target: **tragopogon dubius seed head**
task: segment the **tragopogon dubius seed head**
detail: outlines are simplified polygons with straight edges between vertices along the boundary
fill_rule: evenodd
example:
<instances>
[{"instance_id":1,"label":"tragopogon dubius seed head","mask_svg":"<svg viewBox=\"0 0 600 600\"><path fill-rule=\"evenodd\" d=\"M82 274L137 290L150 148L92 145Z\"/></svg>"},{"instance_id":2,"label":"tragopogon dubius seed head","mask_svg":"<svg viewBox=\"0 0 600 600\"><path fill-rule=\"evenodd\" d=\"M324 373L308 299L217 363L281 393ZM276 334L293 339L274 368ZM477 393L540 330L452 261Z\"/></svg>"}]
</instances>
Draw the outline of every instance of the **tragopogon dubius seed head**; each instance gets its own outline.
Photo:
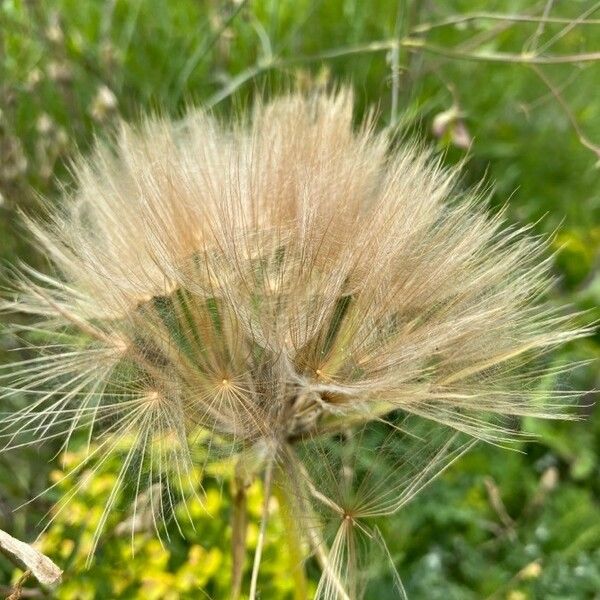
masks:
<instances>
[{"instance_id":1,"label":"tragopogon dubius seed head","mask_svg":"<svg viewBox=\"0 0 600 600\"><path fill-rule=\"evenodd\" d=\"M389 133L375 131L373 119L353 128L351 95L345 92L308 98L292 94L256 106L251 116L227 125L200 111L191 111L180 123L153 117L138 127L122 126L114 144L99 143L90 157L80 159L73 168L77 186L45 223L29 222L30 230L56 270L52 276L22 265L4 310L26 313L38 347L37 355L1 368L2 400L24 405L4 415L0 433L6 448L56 437L67 447L76 430L85 428L96 441L89 449L92 461L123 451L122 468L100 524L101 529L121 487L162 486L155 511L164 517L177 497L199 487L190 480L191 466L227 452L253 455L258 470L266 469L266 495L278 471L286 471L297 496L310 489L300 455L292 460L293 447L373 422L393 421L401 413L428 419L484 440L501 441L511 436L508 419L511 415L558 416L564 404L562 395L537 392L530 384L540 376L540 357L557 345L585 333L540 299L548 286L549 258L540 258L544 243L488 214L481 193L459 191L456 174L420 145L407 141L391 144ZM425 481L418 478L401 493L397 481L376 514L393 513ZM324 563L323 597L342 593L344 569L333 571ZM341 519L342 528L355 527L357 520ZM432 464L445 464L437 449Z\"/></svg>"}]
</instances>

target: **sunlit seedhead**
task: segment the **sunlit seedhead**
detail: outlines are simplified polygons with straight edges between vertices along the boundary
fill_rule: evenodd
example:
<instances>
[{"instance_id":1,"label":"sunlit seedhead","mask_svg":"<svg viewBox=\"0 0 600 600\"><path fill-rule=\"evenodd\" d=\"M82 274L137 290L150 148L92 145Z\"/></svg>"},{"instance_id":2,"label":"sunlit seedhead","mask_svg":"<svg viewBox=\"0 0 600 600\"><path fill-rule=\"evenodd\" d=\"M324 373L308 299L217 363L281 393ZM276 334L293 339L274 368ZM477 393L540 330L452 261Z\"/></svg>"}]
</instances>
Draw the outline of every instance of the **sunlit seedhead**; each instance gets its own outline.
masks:
<instances>
[{"instance_id":1,"label":"sunlit seedhead","mask_svg":"<svg viewBox=\"0 0 600 600\"><path fill-rule=\"evenodd\" d=\"M301 514L326 507L337 524L329 558L316 552L325 574L319 593L325 598L359 595L359 585L350 581L353 535L358 532L379 539L377 531L363 521L394 514L458 453L449 443L414 445L403 454L377 451L365 475L362 461L374 446L358 446L350 463L331 467L314 461L314 455L328 460L366 425L392 429L390 448L399 440L398 420L407 415L487 441L506 442L516 435L512 427L516 416L562 417L571 395L535 387L544 372L546 352L587 332L572 326L572 319L543 300L550 283L543 242L489 214L481 192L460 189L457 170L448 168L421 144L376 130L372 119L354 127L352 95L342 92L309 97L293 93L262 104L232 125L193 109L181 123L152 117L135 127L124 124L111 144L101 143L74 167L76 185L45 223L29 223L33 235L56 269L53 276L23 266L2 309L27 314L23 334L33 333L26 359L1 368L2 398L6 405L0 435L6 449L54 438L66 449L83 429L90 449L86 464L100 464L116 452L123 452L119 474L99 526L101 531L121 489L134 482L133 507L141 490L158 486L163 492L156 508L158 519L174 512L166 507L202 487L189 482L193 468L236 457L254 475L265 473L265 496L281 476ZM406 464L419 467L399 478Z\"/></svg>"}]
</instances>

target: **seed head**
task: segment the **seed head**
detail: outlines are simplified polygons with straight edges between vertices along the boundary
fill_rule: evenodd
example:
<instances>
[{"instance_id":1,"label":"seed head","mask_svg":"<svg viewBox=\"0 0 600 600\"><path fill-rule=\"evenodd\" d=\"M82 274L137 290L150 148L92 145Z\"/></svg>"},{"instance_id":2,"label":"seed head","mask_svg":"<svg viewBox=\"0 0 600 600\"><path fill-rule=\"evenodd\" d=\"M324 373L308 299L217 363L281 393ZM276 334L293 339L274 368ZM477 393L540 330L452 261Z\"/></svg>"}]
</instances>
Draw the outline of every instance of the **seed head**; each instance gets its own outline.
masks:
<instances>
[{"instance_id":1,"label":"seed head","mask_svg":"<svg viewBox=\"0 0 600 600\"><path fill-rule=\"evenodd\" d=\"M293 94L257 106L250 118L242 117L231 125L194 109L180 122L151 117L138 127L123 125L113 144L99 143L90 157L79 159L73 170L77 185L43 224L30 221L30 229L56 270L52 275L20 267L12 298L3 307L30 315L39 345L37 356L3 367L3 399L27 393L27 405L5 415L0 434L8 447L55 437L68 444L75 429L86 428L98 441L90 455L98 457L117 451L119 440L129 440L117 486L132 482L137 492L143 484L189 488L184 482L199 452L204 465L219 452L251 453L288 474L297 496L310 489L301 461L288 458L294 447L372 423L395 423L399 414L420 417L488 441L502 441L511 435L508 418L515 415L560 416L563 404L560 397L533 389L544 353L586 331L571 329L567 318L540 300L548 286L549 258L540 258L544 244L487 212L482 192L460 190L455 169L448 169L419 143L393 140L387 131L376 132L372 118L354 128L350 94L343 92L309 98ZM384 509L369 501L367 514L390 514L423 483L422 472L413 480L383 490ZM333 572L324 562L329 578L321 585L337 594L344 569ZM446 463L438 449L425 473L430 477ZM162 497L158 511L163 516L175 492ZM356 519L341 519L351 528Z\"/></svg>"}]
</instances>

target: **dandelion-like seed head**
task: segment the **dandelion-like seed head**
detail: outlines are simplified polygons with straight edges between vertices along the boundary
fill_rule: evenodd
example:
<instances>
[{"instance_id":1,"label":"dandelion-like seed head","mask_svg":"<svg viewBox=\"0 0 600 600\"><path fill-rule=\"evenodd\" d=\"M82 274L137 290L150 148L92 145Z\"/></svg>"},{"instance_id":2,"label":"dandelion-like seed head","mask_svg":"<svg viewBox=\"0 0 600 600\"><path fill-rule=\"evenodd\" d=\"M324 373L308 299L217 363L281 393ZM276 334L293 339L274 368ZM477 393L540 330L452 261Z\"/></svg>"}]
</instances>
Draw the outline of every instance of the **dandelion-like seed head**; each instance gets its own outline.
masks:
<instances>
[{"instance_id":1,"label":"dandelion-like seed head","mask_svg":"<svg viewBox=\"0 0 600 600\"><path fill-rule=\"evenodd\" d=\"M256 106L251 117L228 124L194 109L179 123L152 117L138 127L123 125L113 144L99 143L90 157L80 159L73 169L77 185L45 223L29 222L30 230L56 270L50 275L22 266L4 309L27 313L40 340L38 354L0 370L5 402L24 392L28 402L3 417L0 434L7 448L54 437L68 445L76 429L83 428L100 441L90 452L93 460L119 450L119 439L127 442L117 487L132 485L135 491L158 484L167 490L156 503L159 516L166 516L178 490L200 489L189 481L192 465L228 454L252 453L266 474L265 490L286 481L300 514L312 514L311 504L337 506L336 499L319 492L300 448L312 448L324 466L332 455L312 441L334 440L369 423L396 431L398 415L412 415L494 443L511 437L509 417L524 415L547 417L563 415L564 397L538 391L532 384L541 373L544 352L585 332L571 328L570 320L541 300L548 286L549 259L540 258L544 243L488 214L482 192L460 190L456 173L416 142L391 140L389 133L375 131L373 119L353 127L351 94L342 92L308 98L294 93ZM393 513L456 455L446 441L430 454L421 471L396 469L368 493L364 518ZM349 569L331 564L351 555L348 532L362 526L360 517L340 505L340 533L328 558L316 550L325 574L319 589L321 597L343 597ZM336 488L340 492L357 482L348 468L321 467L344 483ZM118 492L107 501L102 527Z\"/></svg>"}]
</instances>

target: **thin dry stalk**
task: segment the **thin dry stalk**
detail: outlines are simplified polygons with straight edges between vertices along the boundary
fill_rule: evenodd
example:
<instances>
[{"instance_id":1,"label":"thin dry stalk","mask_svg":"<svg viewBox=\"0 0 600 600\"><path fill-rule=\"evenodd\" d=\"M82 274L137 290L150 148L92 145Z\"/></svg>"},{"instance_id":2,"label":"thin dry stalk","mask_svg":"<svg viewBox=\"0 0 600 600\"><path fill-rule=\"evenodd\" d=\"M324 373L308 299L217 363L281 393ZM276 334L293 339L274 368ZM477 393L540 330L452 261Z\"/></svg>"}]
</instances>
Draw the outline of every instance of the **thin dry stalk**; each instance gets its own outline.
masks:
<instances>
[{"instance_id":1,"label":"thin dry stalk","mask_svg":"<svg viewBox=\"0 0 600 600\"><path fill-rule=\"evenodd\" d=\"M273 477L274 460L270 459L266 465L263 484L263 506L261 516L261 521L257 543L255 551L254 559L251 577L249 600L255 600L257 592L257 588L259 571L266 534L266 530L269 517L269 512L272 489Z\"/></svg>"}]
</instances>

